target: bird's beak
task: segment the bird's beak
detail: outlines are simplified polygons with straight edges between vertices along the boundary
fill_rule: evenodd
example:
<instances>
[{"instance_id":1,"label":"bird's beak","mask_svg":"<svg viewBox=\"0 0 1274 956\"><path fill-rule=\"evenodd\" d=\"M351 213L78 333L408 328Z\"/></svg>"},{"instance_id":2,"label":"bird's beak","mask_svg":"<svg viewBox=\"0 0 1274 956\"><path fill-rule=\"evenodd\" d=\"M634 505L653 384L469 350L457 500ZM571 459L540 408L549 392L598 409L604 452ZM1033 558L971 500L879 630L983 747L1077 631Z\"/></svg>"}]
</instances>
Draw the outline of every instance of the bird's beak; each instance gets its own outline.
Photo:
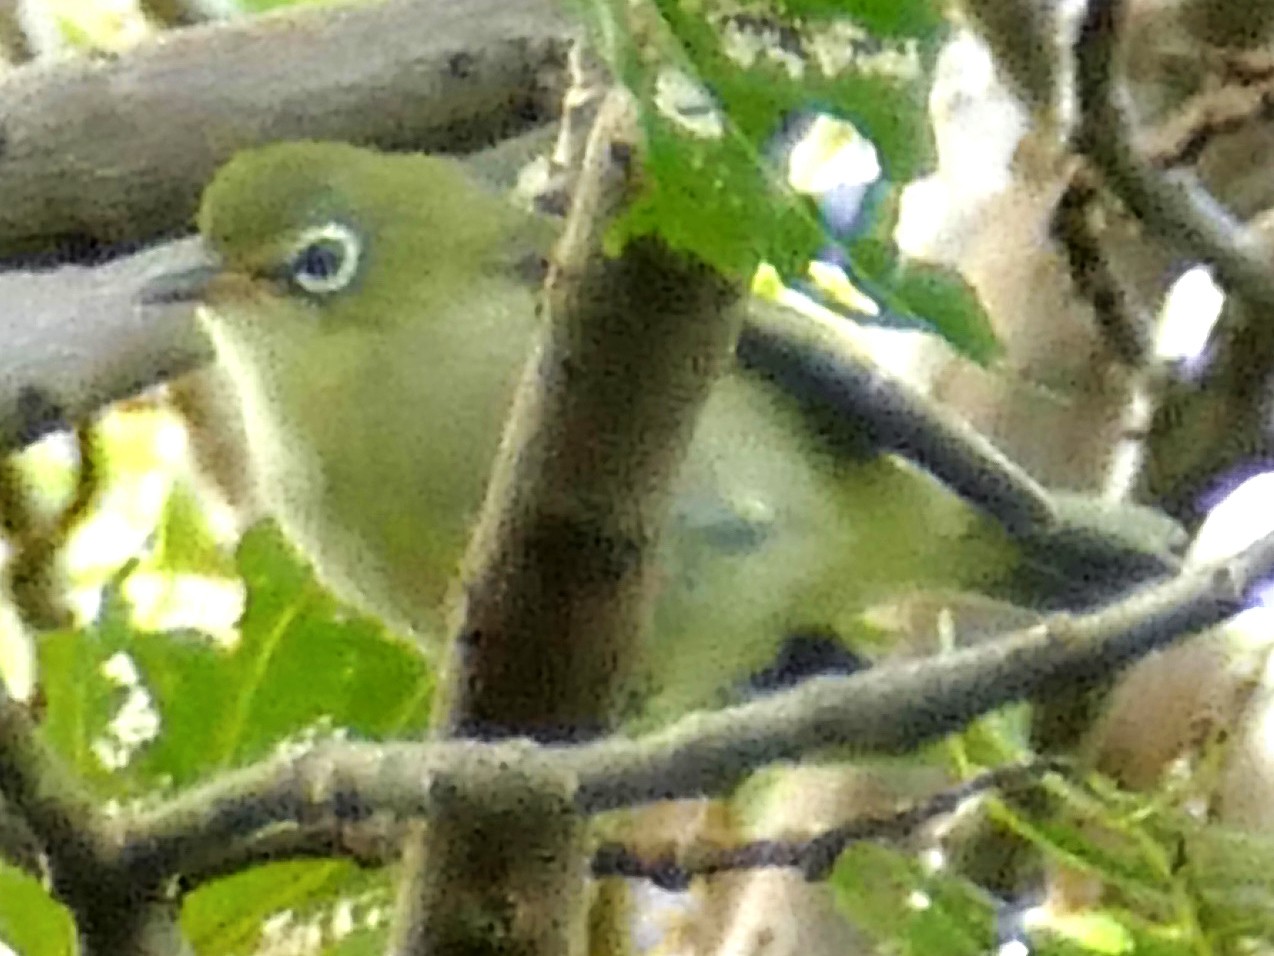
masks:
<instances>
[{"instance_id":1,"label":"bird's beak","mask_svg":"<svg viewBox=\"0 0 1274 956\"><path fill-rule=\"evenodd\" d=\"M203 261L196 261L185 268L157 276L147 282L140 292L139 299L143 305L162 305L186 303L193 304L208 301L217 283L218 278L224 275L224 269L216 257L206 250L201 249L199 254Z\"/></svg>"}]
</instances>

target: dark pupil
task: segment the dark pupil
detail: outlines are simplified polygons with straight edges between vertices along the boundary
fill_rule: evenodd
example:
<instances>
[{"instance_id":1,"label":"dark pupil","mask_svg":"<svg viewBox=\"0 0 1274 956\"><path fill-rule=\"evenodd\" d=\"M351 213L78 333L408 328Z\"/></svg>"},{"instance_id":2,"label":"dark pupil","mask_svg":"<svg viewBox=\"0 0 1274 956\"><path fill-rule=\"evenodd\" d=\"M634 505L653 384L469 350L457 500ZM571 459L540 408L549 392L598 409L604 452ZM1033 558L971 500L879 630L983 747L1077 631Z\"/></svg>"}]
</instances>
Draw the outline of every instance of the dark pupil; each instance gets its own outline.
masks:
<instances>
[{"instance_id":1,"label":"dark pupil","mask_svg":"<svg viewBox=\"0 0 1274 956\"><path fill-rule=\"evenodd\" d=\"M298 253L293 266L295 274L318 280L330 279L339 272L345 253L342 245L333 240L320 240L306 247Z\"/></svg>"}]
</instances>

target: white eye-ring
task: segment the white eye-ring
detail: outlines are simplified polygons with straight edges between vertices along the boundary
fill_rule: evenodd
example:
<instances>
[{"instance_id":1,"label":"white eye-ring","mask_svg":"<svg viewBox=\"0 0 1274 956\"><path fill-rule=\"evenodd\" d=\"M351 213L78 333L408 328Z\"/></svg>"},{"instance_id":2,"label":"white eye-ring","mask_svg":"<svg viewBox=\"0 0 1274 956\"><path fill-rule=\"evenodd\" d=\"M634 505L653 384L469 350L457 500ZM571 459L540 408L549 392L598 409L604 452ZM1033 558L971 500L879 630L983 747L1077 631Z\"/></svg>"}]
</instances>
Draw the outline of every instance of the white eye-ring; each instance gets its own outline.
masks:
<instances>
[{"instance_id":1,"label":"white eye-ring","mask_svg":"<svg viewBox=\"0 0 1274 956\"><path fill-rule=\"evenodd\" d=\"M340 222L331 222L306 230L297 241L296 250L289 263L289 277L302 291L316 295L328 295L341 291L349 285L358 273L362 249L361 237L350 227Z\"/></svg>"}]
</instances>

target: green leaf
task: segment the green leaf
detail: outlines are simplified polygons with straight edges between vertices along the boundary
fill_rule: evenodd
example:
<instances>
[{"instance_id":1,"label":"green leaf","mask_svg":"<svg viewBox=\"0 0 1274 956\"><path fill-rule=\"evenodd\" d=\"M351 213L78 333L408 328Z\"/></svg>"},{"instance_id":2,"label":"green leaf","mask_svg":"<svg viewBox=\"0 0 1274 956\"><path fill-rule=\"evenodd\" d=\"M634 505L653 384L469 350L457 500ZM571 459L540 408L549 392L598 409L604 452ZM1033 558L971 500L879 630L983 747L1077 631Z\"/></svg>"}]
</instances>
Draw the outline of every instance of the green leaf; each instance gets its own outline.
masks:
<instances>
[{"instance_id":1,"label":"green leaf","mask_svg":"<svg viewBox=\"0 0 1274 956\"><path fill-rule=\"evenodd\" d=\"M137 636L133 650L163 716L167 732L143 759L147 771L184 782L220 766L236 765L264 755L285 738L324 727L342 728L365 738L418 733L426 723L432 682L428 662L404 641L388 634L376 621L350 614L320 588L307 568L271 524L250 530L241 543L237 559L249 593L238 646L228 652L205 642L175 639L170 635Z\"/></svg>"},{"instance_id":2,"label":"green leaf","mask_svg":"<svg viewBox=\"0 0 1274 956\"><path fill-rule=\"evenodd\" d=\"M657 233L674 248L693 253L725 273L746 278L765 259L787 274L798 270L822 244L823 234L808 199L793 195L776 199L772 194L780 189L757 169L755 154L738 142L717 148L685 143L665 127L655 124L648 133L651 180L646 191L616 228L616 238L623 239ZM706 180L699 170L708 165L716 168L718 176Z\"/></svg>"},{"instance_id":3,"label":"green leaf","mask_svg":"<svg viewBox=\"0 0 1274 956\"><path fill-rule=\"evenodd\" d=\"M67 911L52 899L38 881L5 863L0 862L0 941L21 956L71 956L76 950L74 926Z\"/></svg>"},{"instance_id":4,"label":"green leaf","mask_svg":"<svg viewBox=\"0 0 1274 956\"><path fill-rule=\"evenodd\" d=\"M977 767L987 768L1014 762L1021 763L1031 758L1032 754L1029 743L1031 708L1029 704L1022 703L1007 706L977 719L965 727L958 739L964 750L964 759Z\"/></svg>"},{"instance_id":5,"label":"green leaf","mask_svg":"<svg viewBox=\"0 0 1274 956\"><path fill-rule=\"evenodd\" d=\"M873 223L870 233L852 239L843 247L850 263L851 278L896 317L917 320L933 329L965 356L982 364L988 364L1000 355L1002 350L986 313L976 293L955 270L943 266L902 259L892 241L891 235L896 221L897 205L893 204Z\"/></svg>"},{"instance_id":6,"label":"green leaf","mask_svg":"<svg viewBox=\"0 0 1274 956\"><path fill-rule=\"evenodd\" d=\"M383 949L387 929L386 920L367 919L373 909L385 913L392 905L393 891L389 872L367 872L346 861L293 861L262 866L203 886L187 897L182 913L182 929L196 952L230 956L267 951L268 934L275 933L275 951L319 951L297 945L302 940L336 946L375 939ZM290 937L291 947L278 937Z\"/></svg>"},{"instance_id":7,"label":"green leaf","mask_svg":"<svg viewBox=\"0 0 1274 956\"><path fill-rule=\"evenodd\" d=\"M930 327L973 360L986 364L999 353L994 333L975 293L952 269L900 262L892 237L898 189L884 183L904 183L931 169L935 158L926 102L937 51L947 29L940 5L922 0L902 2L800 0L725 11L709 3L688 4L677 0L597 0L583 7L614 69L640 97L648 151L644 190L612 233L611 242L654 233L726 273L747 279L763 260L789 279L804 273L807 262L832 242L842 246L851 276L897 320ZM869 192L883 208L855 220L857 236L830 236L813 201L788 187L781 146L794 117L823 113L849 122L873 144L880 158L883 180ZM680 114L670 110L664 90L669 73L681 78L675 100L686 103ZM737 37L758 39L752 46Z\"/></svg>"},{"instance_id":8,"label":"green leaf","mask_svg":"<svg viewBox=\"0 0 1274 956\"><path fill-rule=\"evenodd\" d=\"M1152 922L1131 911L1114 907L1073 914L1050 914L1043 910L1027 913L1025 919L1032 949L1042 956L1090 956L1094 953L1121 953L1134 952L1141 956L1197 956L1201 953L1231 951L1194 937L1191 929L1170 923L1164 924Z\"/></svg>"},{"instance_id":9,"label":"green leaf","mask_svg":"<svg viewBox=\"0 0 1274 956\"><path fill-rule=\"evenodd\" d=\"M795 115L823 111L852 121L878 147L888 176L900 181L931 165L933 149L926 113L928 79L944 24L934 13L883 16L884 6L864 6L864 12L889 33L875 39L841 10L837 20L843 34L813 33L806 24L776 23L798 37L797 69L764 51L745 65L722 38L738 16L670 0L650 0L634 5L618 0L600 0L583 6L613 67L643 101L643 119L649 145L648 189L621 228L621 237L657 231L675 247L687 249L727 272L746 276L764 259L790 275L828 239L809 200L785 187L785 171L772 163L773 146ZM674 68L700 84L719 114L721 136L704 136L661 109L657 95L666 70ZM827 50L847 53L843 62L832 62Z\"/></svg>"},{"instance_id":10,"label":"green leaf","mask_svg":"<svg viewBox=\"0 0 1274 956\"><path fill-rule=\"evenodd\" d=\"M994 914L990 899L973 885L950 875L925 873L917 859L874 844L860 844L850 847L838 860L831 881L838 909L866 933L900 953L917 956L940 953L944 956L978 956L992 950L995 937Z\"/></svg>"},{"instance_id":11,"label":"green leaf","mask_svg":"<svg viewBox=\"0 0 1274 956\"><path fill-rule=\"evenodd\" d=\"M110 588L98 626L88 631L47 635L41 642L42 683L49 705L41 733L80 775L109 796L140 795L160 786L188 784L221 769L262 757L288 737L332 731L370 738L417 735L427 723L433 674L425 658L410 644L387 633L377 622L351 614L326 593L273 526L263 525L244 536L237 559L249 594L238 645L229 650L196 633L138 633L119 588ZM158 737L142 745L127 766L113 773L95 754L94 744L112 740L111 723L127 700L136 711L144 701L158 714ZM136 670L135 688L111 681L102 668L118 653L125 671Z\"/></svg>"},{"instance_id":12,"label":"green leaf","mask_svg":"<svg viewBox=\"0 0 1274 956\"><path fill-rule=\"evenodd\" d=\"M932 0L778 0L777 6L780 11L793 18L851 18L875 35L926 37L944 28L942 5Z\"/></svg>"},{"instance_id":13,"label":"green leaf","mask_svg":"<svg viewBox=\"0 0 1274 956\"><path fill-rule=\"evenodd\" d=\"M1039 910L1029 923L1031 929L1041 929L1069 940L1086 951L1104 956L1121 956L1136 949L1133 933L1110 913L1098 911L1062 914Z\"/></svg>"},{"instance_id":14,"label":"green leaf","mask_svg":"<svg viewBox=\"0 0 1274 956\"><path fill-rule=\"evenodd\" d=\"M891 296L908 311L925 319L956 349L976 361L986 364L1000 355L1002 350L976 292L957 272L949 268L918 262L907 262L898 269L891 278L889 285Z\"/></svg>"},{"instance_id":15,"label":"green leaf","mask_svg":"<svg viewBox=\"0 0 1274 956\"><path fill-rule=\"evenodd\" d=\"M1034 831L1040 839L1039 846L1063 858L1069 857L1083 862L1106 882L1118 886L1126 895L1153 906L1165 906L1172 889L1170 880L1139 852L1136 843L1128 837L1103 829L1098 837L1094 835L1093 828L1059 820L1048 820L1036 824Z\"/></svg>"},{"instance_id":16,"label":"green leaf","mask_svg":"<svg viewBox=\"0 0 1274 956\"><path fill-rule=\"evenodd\" d=\"M385 950L385 943L387 935L387 928L381 927L374 929L362 929L356 930L336 944L325 951L325 956L380 956Z\"/></svg>"},{"instance_id":17,"label":"green leaf","mask_svg":"<svg viewBox=\"0 0 1274 956\"><path fill-rule=\"evenodd\" d=\"M105 795L122 795L122 784L95 755L94 743L105 734L112 717L123 702L124 692L104 676L102 667L114 652L91 631L49 633L39 640L40 684L46 703L46 715L40 726L40 735L79 777L100 790Z\"/></svg>"},{"instance_id":18,"label":"green leaf","mask_svg":"<svg viewBox=\"0 0 1274 956\"><path fill-rule=\"evenodd\" d=\"M209 525L206 506L190 486L184 483L176 483L168 494L156 533L153 551L153 564L157 569L170 572L184 572L213 576L233 574L233 565L217 542Z\"/></svg>"}]
</instances>

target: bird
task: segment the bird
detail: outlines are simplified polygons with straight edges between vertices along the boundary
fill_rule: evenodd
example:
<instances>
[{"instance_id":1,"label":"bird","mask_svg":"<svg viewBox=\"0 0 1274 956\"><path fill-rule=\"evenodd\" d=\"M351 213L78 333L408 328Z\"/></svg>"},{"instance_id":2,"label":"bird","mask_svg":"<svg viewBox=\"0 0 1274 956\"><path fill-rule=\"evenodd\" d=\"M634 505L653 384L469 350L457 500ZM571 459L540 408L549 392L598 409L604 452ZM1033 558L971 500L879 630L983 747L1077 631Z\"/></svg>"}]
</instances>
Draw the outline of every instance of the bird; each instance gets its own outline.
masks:
<instances>
[{"instance_id":1,"label":"bird","mask_svg":"<svg viewBox=\"0 0 1274 956\"><path fill-rule=\"evenodd\" d=\"M532 262L542 261L559 231L554 221L515 205L476 179L455 158L415 153L387 153L338 142L299 141L267 145L238 153L217 172L203 194L196 221L208 263L165 282L160 299L191 301L232 386L247 438L251 470L268 510L330 591L436 655L445 639L449 605L522 369L541 325ZM655 557L657 588L632 679L632 725L656 725L695 708L714 706L773 661L794 633L834 634L847 648L863 649L880 637L861 612L898 594L926 589L1001 594L1021 556L1021 543L923 469L897 455L850 449L777 380L738 362L714 383L675 482L673 502Z\"/></svg>"}]
</instances>

